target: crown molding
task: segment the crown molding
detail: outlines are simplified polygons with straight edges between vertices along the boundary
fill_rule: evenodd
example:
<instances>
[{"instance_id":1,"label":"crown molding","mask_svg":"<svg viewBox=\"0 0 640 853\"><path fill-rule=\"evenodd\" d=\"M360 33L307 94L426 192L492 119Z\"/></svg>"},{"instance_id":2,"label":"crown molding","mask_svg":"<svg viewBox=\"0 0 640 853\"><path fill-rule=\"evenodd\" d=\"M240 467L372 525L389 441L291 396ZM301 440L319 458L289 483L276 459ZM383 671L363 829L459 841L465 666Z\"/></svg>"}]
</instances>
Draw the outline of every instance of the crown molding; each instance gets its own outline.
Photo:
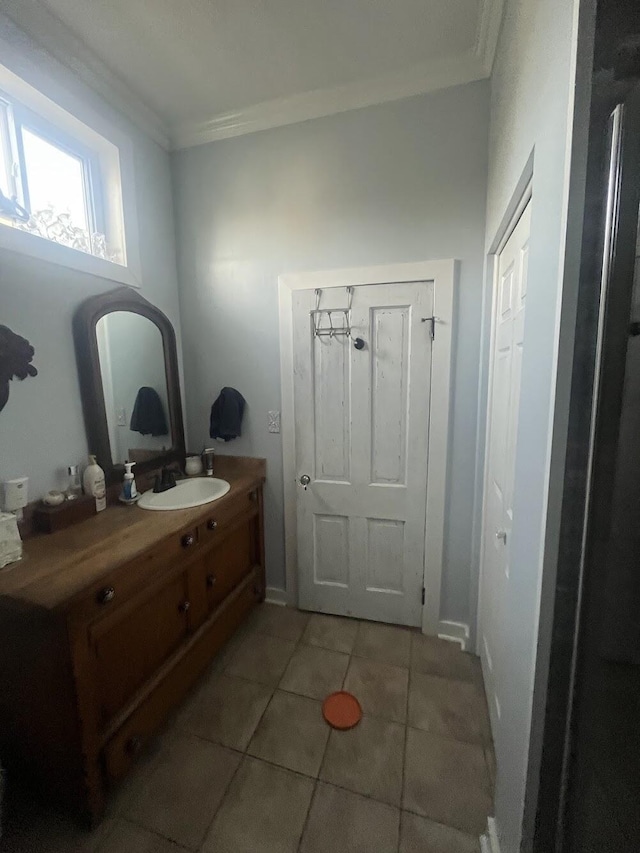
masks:
<instances>
[{"instance_id":1,"label":"crown molding","mask_svg":"<svg viewBox=\"0 0 640 853\"><path fill-rule=\"evenodd\" d=\"M471 51L441 60L427 61L402 72L329 89L317 90L264 102L198 122L190 122L174 125L170 132L172 149L186 148L356 109L410 97L486 78L491 75L503 14L505 0L482 0L475 40Z\"/></svg>"},{"instance_id":2,"label":"crown molding","mask_svg":"<svg viewBox=\"0 0 640 853\"><path fill-rule=\"evenodd\" d=\"M60 63L68 68L84 83L165 149L170 149L170 141L165 124L155 112L129 88L127 84L104 63L51 12L36 0L2 0L2 12L14 26ZM19 39L20 34L12 33L13 37Z\"/></svg>"},{"instance_id":3,"label":"crown molding","mask_svg":"<svg viewBox=\"0 0 640 853\"><path fill-rule=\"evenodd\" d=\"M396 100L471 82L488 77L483 61L477 54L475 49L457 56L423 63L401 72L328 89L316 90L253 105L243 109L216 116L201 122L184 123L173 127L170 134L173 149L187 148L238 136Z\"/></svg>"},{"instance_id":4,"label":"crown molding","mask_svg":"<svg viewBox=\"0 0 640 853\"><path fill-rule=\"evenodd\" d=\"M180 149L401 99L479 80L491 75L503 13L504 0L482 0L475 40L472 50L453 57L426 61L400 72L328 89L316 90L276 99L212 117L204 121L180 123L168 128L155 111L133 92L127 84L103 62L50 11L37 0L2 0L2 11L12 23L55 59L69 69L83 82L146 133L165 149Z\"/></svg>"}]
</instances>

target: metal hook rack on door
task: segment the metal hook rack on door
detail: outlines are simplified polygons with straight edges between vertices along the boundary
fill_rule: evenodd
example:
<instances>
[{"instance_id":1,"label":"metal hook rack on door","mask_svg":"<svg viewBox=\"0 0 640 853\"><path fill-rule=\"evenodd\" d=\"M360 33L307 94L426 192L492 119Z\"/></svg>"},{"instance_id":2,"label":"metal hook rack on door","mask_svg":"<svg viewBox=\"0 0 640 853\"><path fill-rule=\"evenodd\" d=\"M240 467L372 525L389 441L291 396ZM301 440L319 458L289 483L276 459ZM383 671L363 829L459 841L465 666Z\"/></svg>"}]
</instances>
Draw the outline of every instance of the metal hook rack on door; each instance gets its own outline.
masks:
<instances>
[{"instance_id":1,"label":"metal hook rack on door","mask_svg":"<svg viewBox=\"0 0 640 853\"><path fill-rule=\"evenodd\" d=\"M353 287L347 285L348 304L346 309L322 309L320 306L322 295L322 289L315 289L316 305L315 310L311 312L313 320L313 331L314 337L326 337L330 338L339 337L345 337L353 340L356 349L363 349L365 344L362 338L353 338L351 333L352 329L351 324L351 312L353 300ZM339 315L343 321L343 325L334 325L334 319L333 315ZM322 319L323 315L327 317L329 325L322 325Z\"/></svg>"}]
</instances>

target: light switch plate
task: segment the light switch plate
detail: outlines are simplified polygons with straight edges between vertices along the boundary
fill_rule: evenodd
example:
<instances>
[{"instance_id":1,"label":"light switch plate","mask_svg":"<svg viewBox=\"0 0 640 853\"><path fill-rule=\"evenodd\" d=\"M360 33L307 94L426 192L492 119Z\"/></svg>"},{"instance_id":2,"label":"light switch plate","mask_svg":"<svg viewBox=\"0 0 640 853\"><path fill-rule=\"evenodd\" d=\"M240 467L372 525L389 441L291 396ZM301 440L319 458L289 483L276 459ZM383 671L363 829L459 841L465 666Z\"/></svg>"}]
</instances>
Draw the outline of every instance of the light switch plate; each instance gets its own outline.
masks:
<instances>
[{"instance_id":1,"label":"light switch plate","mask_svg":"<svg viewBox=\"0 0 640 853\"><path fill-rule=\"evenodd\" d=\"M116 410L116 422L118 426L126 426L126 412L124 408L120 408Z\"/></svg>"},{"instance_id":2,"label":"light switch plate","mask_svg":"<svg viewBox=\"0 0 640 853\"><path fill-rule=\"evenodd\" d=\"M280 433L280 411L268 411L268 429L269 433Z\"/></svg>"}]
</instances>

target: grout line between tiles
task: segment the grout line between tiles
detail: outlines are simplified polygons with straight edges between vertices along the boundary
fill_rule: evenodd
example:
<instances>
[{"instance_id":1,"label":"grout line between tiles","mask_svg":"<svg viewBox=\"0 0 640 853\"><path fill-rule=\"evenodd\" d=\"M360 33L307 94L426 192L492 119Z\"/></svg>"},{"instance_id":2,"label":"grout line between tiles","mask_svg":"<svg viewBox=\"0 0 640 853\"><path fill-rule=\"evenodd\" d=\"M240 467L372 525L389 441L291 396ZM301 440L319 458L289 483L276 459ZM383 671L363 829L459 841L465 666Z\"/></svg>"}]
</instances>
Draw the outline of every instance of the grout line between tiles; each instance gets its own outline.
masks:
<instances>
[{"instance_id":1,"label":"grout line between tiles","mask_svg":"<svg viewBox=\"0 0 640 853\"><path fill-rule=\"evenodd\" d=\"M296 850L300 853L306 829L309 821L311 810L315 800L319 782L318 777L314 781L314 785L308 808L306 814L305 819Z\"/></svg>"},{"instance_id":2,"label":"grout line between tiles","mask_svg":"<svg viewBox=\"0 0 640 853\"><path fill-rule=\"evenodd\" d=\"M400 852L402 825L402 811L405 799L405 784L406 766L407 748L409 712L409 700L411 688L411 682L412 674L409 666L408 671L407 690L405 708L405 714L404 737L402 757L402 771L400 801L400 814L398 830L398 853ZM411 659L411 645L413 641L411 641L410 648L409 663Z\"/></svg>"}]
</instances>

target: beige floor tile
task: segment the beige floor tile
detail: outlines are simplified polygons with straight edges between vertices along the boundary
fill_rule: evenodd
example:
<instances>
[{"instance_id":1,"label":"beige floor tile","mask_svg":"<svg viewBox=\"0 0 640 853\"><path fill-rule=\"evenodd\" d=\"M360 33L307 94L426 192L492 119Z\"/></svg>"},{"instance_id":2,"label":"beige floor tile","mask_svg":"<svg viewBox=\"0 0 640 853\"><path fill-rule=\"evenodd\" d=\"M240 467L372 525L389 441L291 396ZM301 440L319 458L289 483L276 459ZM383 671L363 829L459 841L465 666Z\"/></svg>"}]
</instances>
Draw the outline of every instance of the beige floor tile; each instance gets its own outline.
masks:
<instances>
[{"instance_id":1,"label":"beige floor tile","mask_svg":"<svg viewBox=\"0 0 640 853\"><path fill-rule=\"evenodd\" d=\"M401 819L400 846L399 853L480 853L480 847L478 838L419 816L403 811Z\"/></svg>"},{"instance_id":2,"label":"beige floor tile","mask_svg":"<svg viewBox=\"0 0 640 853\"><path fill-rule=\"evenodd\" d=\"M410 656L410 645L412 632L404 628L378 623L367 622L359 624L356 640L353 651L354 655L402 667L408 667Z\"/></svg>"},{"instance_id":3,"label":"beige floor tile","mask_svg":"<svg viewBox=\"0 0 640 853\"><path fill-rule=\"evenodd\" d=\"M308 614L289 607L265 603L257 607L254 611L247 627L252 631L287 640L298 641L306 628L309 618Z\"/></svg>"},{"instance_id":4,"label":"beige floor tile","mask_svg":"<svg viewBox=\"0 0 640 853\"><path fill-rule=\"evenodd\" d=\"M273 693L273 688L260 684L231 676L221 675L214 680L208 681L192 700L185 712L176 723L179 728L192 734L241 751L245 750Z\"/></svg>"},{"instance_id":5,"label":"beige floor tile","mask_svg":"<svg viewBox=\"0 0 640 853\"><path fill-rule=\"evenodd\" d=\"M458 740L474 743L487 743L490 738L489 724L484 696L475 683L412 672L409 689L408 724L413 727Z\"/></svg>"},{"instance_id":6,"label":"beige floor tile","mask_svg":"<svg viewBox=\"0 0 640 853\"><path fill-rule=\"evenodd\" d=\"M320 774L322 780L395 806L399 806L401 797L404 739L404 727L397 723L365 716L355 728L344 732L332 730Z\"/></svg>"},{"instance_id":7,"label":"beige floor tile","mask_svg":"<svg viewBox=\"0 0 640 853\"><path fill-rule=\"evenodd\" d=\"M297 851L315 784L312 780L283 769L247 757L238 771L208 834L201 853L293 853Z\"/></svg>"},{"instance_id":8,"label":"beige floor tile","mask_svg":"<svg viewBox=\"0 0 640 853\"><path fill-rule=\"evenodd\" d=\"M186 853L187 849L154 833L123 820L114 820L114 826L105 839L96 849L96 853Z\"/></svg>"},{"instance_id":9,"label":"beige floor tile","mask_svg":"<svg viewBox=\"0 0 640 853\"><path fill-rule=\"evenodd\" d=\"M235 653L225 670L225 674L244 678L275 687L279 682L293 653L296 644L292 641L251 632L244 640Z\"/></svg>"},{"instance_id":10,"label":"beige floor tile","mask_svg":"<svg viewBox=\"0 0 640 853\"><path fill-rule=\"evenodd\" d=\"M477 658L470 654L463 652L457 643L420 634L416 632L411 634L411 661L410 666L412 671L460 680L475 681L478 676Z\"/></svg>"},{"instance_id":11,"label":"beige floor tile","mask_svg":"<svg viewBox=\"0 0 640 853\"><path fill-rule=\"evenodd\" d=\"M299 645L290 661L279 685L280 689L312 698L322 700L329 694L341 689L349 661L348 655L306 645Z\"/></svg>"},{"instance_id":12,"label":"beige floor tile","mask_svg":"<svg viewBox=\"0 0 640 853\"><path fill-rule=\"evenodd\" d=\"M486 828L487 815L492 811L489 783L482 746L459 742L414 729L408 728L407 735L403 799L403 808L473 835L480 835Z\"/></svg>"},{"instance_id":13,"label":"beige floor tile","mask_svg":"<svg viewBox=\"0 0 640 853\"><path fill-rule=\"evenodd\" d=\"M300 849L301 853L328 853L333 850L354 853L398 853L399 809L327 784L318 782Z\"/></svg>"},{"instance_id":14,"label":"beige floor tile","mask_svg":"<svg viewBox=\"0 0 640 853\"><path fill-rule=\"evenodd\" d=\"M302 643L348 654L352 653L358 627L358 621L334 616L319 614L312 614L302 637Z\"/></svg>"},{"instance_id":15,"label":"beige floor tile","mask_svg":"<svg viewBox=\"0 0 640 853\"><path fill-rule=\"evenodd\" d=\"M250 743L247 751L251 755L312 777L317 777L329 734L329 728L322 716L321 703L304 697L280 691L276 691Z\"/></svg>"},{"instance_id":16,"label":"beige floor tile","mask_svg":"<svg viewBox=\"0 0 640 853\"><path fill-rule=\"evenodd\" d=\"M241 758L239 754L216 744L186 735L176 735L165 740L162 751L146 770L123 810L122 816L187 847L196 849L202 841Z\"/></svg>"},{"instance_id":17,"label":"beige floor tile","mask_svg":"<svg viewBox=\"0 0 640 853\"><path fill-rule=\"evenodd\" d=\"M343 688L357 697L365 714L382 717L402 723L406 721L407 696L409 673L407 669L363 658L352 657Z\"/></svg>"}]
</instances>

